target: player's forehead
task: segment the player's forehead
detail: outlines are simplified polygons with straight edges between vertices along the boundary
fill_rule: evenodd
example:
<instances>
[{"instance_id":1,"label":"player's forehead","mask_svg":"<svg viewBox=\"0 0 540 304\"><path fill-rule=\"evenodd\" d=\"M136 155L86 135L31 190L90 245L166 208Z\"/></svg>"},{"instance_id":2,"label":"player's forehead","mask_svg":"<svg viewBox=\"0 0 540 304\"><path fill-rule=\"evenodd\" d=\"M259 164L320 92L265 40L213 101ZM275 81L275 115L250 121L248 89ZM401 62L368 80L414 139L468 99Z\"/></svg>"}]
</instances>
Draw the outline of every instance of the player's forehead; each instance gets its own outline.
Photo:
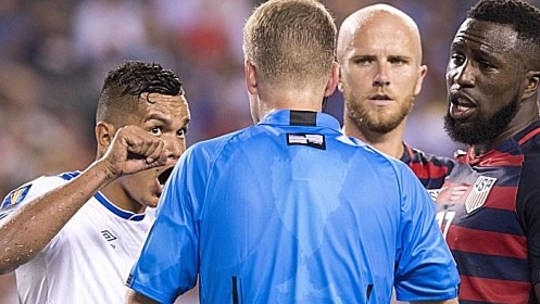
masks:
<instances>
[{"instance_id":1,"label":"player's forehead","mask_svg":"<svg viewBox=\"0 0 540 304\"><path fill-rule=\"evenodd\" d=\"M355 19L351 18L348 25L347 33L344 33L342 37L344 45L342 45L344 53L355 53L355 55L376 55L377 52L383 52L388 55L414 57L421 57L421 46L419 33L414 25L411 25L409 21L400 15L384 11L379 11L366 16Z\"/></svg>"},{"instance_id":2,"label":"player's forehead","mask_svg":"<svg viewBox=\"0 0 540 304\"><path fill-rule=\"evenodd\" d=\"M477 20L468 18L463 23L458 30L453 40L452 45L454 47L464 47L481 50L485 52L494 53L504 53L515 50L519 41L517 32L509 25Z\"/></svg>"},{"instance_id":3,"label":"player's forehead","mask_svg":"<svg viewBox=\"0 0 540 304\"><path fill-rule=\"evenodd\" d=\"M189 120L190 116L189 107L185 95L175 95L175 96L157 93L142 93L139 98L139 115L144 120L152 119L173 120Z\"/></svg>"},{"instance_id":4,"label":"player's forehead","mask_svg":"<svg viewBox=\"0 0 540 304\"><path fill-rule=\"evenodd\" d=\"M365 48L384 43L387 47L396 48L406 47L411 48L418 39L410 29L400 26L400 22L393 22L375 21L373 22L366 23L361 27L356 28L351 37L351 45L353 45L357 48ZM395 43L388 43L391 41Z\"/></svg>"}]
</instances>

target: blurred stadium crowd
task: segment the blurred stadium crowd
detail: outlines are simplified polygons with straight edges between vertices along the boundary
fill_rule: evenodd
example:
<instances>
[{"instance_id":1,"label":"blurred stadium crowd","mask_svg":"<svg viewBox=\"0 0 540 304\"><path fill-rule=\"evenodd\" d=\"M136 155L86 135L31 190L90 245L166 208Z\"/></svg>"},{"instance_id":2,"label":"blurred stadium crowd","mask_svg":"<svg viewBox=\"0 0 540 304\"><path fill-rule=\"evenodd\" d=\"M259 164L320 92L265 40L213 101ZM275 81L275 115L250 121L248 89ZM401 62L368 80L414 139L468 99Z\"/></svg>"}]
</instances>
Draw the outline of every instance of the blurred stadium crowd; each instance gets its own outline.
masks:
<instances>
[{"instance_id":1,"label":"blurred stadium crowd","mask_svg":"<svg viewBox=\"0 0 540 304\"><path fill-rule=\"evenodd\" d=\"M190 104L193 118L188 134L188 142L191 143L228 132L251 124L243 78L241 39L244 21L259 1L254 0L16 0L1 0L0 5L0 119L3 123L0 133L0 197L23 182L41 175L84 167L94 158L95 144L93 135L94 111L102 81L107 71L125 59L137 59L162 63L180 73ZM423 37L424 61L429 67L428 76L409 121L406 138L409 143L430 152L449 156L455 148L442 129L442 116L446 108L444 76L450 42L467 9L477 1L471 0L441 1L425 0L391 0L385 1L410 14L418 23ZM338 24L349 14L360 7L380 1L360 0L322 0L334 15ZM328 102L326 111L341 119L342 97L338 92Z\"/></svg>"},{"instance_id":2,"label":"blurred stadium crowd","mask_svg":"<svg viewBox=\"0 0 540 304\"><path fill-rule=\"evenodd\" d=\"M192 112L192 121L188 134L188 142L192 143L228 132L251 124L244 85L241 40L244 21L258 1L252 0L0 0L0 7L0 137L0 196L4 197L9 190L42 174L51 174L84 167L95 157L95 144L93 132L95 106L104 77L107 71L125 59L136 59L157 62L180 73ZM409 121L406 137L407 142L426 151L443 155L451 155L456 146L449 140L442 128L442 117L446 109L444 76L450 42L458 26L465 17L465 13L476 0L384 0L409 14L417 21L423 38L424 62L429 68L428 75ZM381 1L357 0L321 0L334 15L338 24L349 14L358 8ZM330 99L326 110L341 120L342 97L337 93ZM540 1L530 1L538 6Z\"/></svg>"}]
</instances>

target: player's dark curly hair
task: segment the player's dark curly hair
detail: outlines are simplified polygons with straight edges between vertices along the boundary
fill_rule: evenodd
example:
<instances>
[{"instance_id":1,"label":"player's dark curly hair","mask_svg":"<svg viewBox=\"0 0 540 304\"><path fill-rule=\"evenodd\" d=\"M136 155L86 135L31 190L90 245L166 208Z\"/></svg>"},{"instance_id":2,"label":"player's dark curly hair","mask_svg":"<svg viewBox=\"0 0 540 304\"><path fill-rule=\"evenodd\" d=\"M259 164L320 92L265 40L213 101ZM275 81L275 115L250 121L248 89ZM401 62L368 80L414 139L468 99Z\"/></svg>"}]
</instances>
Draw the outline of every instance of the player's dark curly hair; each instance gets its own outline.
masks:
<instances>
[{"instance_id":1,"label":"player's dark curly hair","mask_svg":"<svg viewBox=\"0 0 540 304\"><path fill-rule=\"evenodd\" d=\"M537 8L525 2L518 0L482 0L470 9L467 15L470 18L478 20L511 25L514 30L518 33L518 38L525 41L531 41L538 47L540 47L540 10Z\"/></svg>"},{"instance_id":2,"label":"player's dark curly hair","mask_svg":"<svg viewBox=\"0 0 540 304\"><path fill-rule=\"evenodd\" d=\"M133 100L138 100L141 94L146 93L156 93L174 96L184 94L181 82L178 77L173 71L165 69L159 64L155 63L149 63L138 61L126 61L110 71L105 78L98 104L96 120L99 121L109 116L115 115L111 111L122 110L125 114L132 106ZM148 103L152 101L147 97Z\"/></svg>"}]
</instances>

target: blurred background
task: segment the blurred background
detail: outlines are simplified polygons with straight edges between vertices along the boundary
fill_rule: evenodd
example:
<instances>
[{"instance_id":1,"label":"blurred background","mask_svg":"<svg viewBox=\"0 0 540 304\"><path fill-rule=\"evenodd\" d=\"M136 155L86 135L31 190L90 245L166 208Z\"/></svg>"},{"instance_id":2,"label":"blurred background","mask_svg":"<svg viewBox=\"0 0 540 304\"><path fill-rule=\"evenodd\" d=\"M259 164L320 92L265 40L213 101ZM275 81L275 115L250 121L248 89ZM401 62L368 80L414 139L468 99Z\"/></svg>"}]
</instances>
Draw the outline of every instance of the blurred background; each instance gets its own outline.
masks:
<instances>
[{"instance_id":1,"label":"blurred background","mask_svg":"<svg viewBox=\"0 0 540 304\"><path fill-rule=\"evenodd\" d=\"M188 133L189 144L251 125L247 98L243 77L243 60L241 46L243 24L255 5L265 1L244 0L0 0L0 142L0 197L4 197L9 191L24 182L42 175L85 168L95 157L94 123L95 108L103 80L109 70L127 58L156 62L179 73L185 89L192 113L192 121ZM396 0L384 2L395 6L412 16L419 26L423 41L424 62L429 68L422 92L417 99L406 130L406 142L431 153L449 156L458 147L449 140L442 127L442 118L446 109L444 75L452 37L474 0ZM339 24L348 15L357 9L379 1L345 0L323 0ZM330 99L325 110L342 121L342 96L337 92ZM0 277L0 303L15 303L8 279ZM197 303L195 296L188 295L183 303ZM538 7L539 1L530 1Z\"/></svg>"}]
</instances>

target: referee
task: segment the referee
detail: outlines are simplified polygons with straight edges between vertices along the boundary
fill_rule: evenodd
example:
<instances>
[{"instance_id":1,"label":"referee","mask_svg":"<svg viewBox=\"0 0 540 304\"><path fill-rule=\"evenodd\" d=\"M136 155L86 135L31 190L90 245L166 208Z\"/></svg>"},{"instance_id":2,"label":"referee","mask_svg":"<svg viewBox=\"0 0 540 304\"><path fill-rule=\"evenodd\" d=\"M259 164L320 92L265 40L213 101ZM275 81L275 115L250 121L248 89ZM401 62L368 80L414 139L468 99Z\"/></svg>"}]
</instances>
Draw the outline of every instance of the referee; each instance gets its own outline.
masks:
<instances>
[{"instance_id":1,"label":"referee","mask_svg":"<svg viewBox=\"0 0 540 304\"><path fill-rule=\"evenodd\" d=\"M171 176L159 204L156 221L128 280L128 303L172 303L179 295L194 287L199 278L201 303L389 303L392 287L407 301L455 301L459 280L455 265L434 218L433 202L418 180L406 166L343 134L337 120L321 111L324 99L334 92L338 79L338 66L335 62L336 26L326 8L314 0L270 0L257 8L248 20L244 30L245 76L254 126L194 145L184 153Z\"/></svg>"}]
</instances>

